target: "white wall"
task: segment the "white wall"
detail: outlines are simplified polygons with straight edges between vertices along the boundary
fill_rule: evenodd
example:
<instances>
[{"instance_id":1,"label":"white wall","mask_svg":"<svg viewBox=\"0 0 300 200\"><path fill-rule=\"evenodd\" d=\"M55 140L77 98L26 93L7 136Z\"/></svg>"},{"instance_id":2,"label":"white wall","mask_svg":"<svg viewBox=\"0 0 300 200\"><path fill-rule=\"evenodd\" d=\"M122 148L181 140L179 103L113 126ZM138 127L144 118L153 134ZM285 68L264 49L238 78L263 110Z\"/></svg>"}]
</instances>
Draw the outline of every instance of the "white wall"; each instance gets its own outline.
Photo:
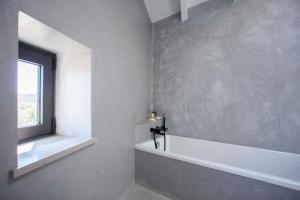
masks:
<instances>
[{"instance_id":1,"label":"white wall","mask_svg":"<svg viewBox=\"0 0 300 200\"><path fill-rule=\"evenodd\" d=\"M65 135L80 136L91 136L91 52L68 52L70 53L58 54L57 60L56 79L55 109L57 134Z\"/></svg>"},{"instance_id":2,"label":"white wall","mask_svg":"<svg viewBox=\"0 0 300 200\"><path fill-rule=\"evenodd\" d=\"M151 26L143 2L139 0L69 0L59 1L37 0L0 0L0 127L0 200L17 200L22 199L39 200L43 199L52 200L56 199L65 200L116 200L127 189L134 179L134 124L145 117L150 98L151 36ZM16 94L17 42L18 35L17 26L17 14L19 9L50 26L91 48L93 52L92 91L92 99L93 133L98 140L97 144L58 161L15 181L9 181L8 176L8 170L16 166L17 126Z\"/></svg>"}]
</instances>

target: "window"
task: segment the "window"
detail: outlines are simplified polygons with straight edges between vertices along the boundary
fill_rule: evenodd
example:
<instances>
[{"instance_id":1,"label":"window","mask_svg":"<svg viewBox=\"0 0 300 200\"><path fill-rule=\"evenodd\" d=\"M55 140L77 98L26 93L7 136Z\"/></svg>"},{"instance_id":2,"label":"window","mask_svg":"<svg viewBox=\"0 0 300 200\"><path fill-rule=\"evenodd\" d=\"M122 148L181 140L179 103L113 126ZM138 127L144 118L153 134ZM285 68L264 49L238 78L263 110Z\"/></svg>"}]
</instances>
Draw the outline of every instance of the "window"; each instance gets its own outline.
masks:
<instances>
[{"instance_id":1,"label":"window","mask_svg":"<svg viewBox=\"0 0 300 200\"><path fill-rule=\"evenodd\" d=\"M26 127L35 126L41 123L40 95L41 94L40 89L41 84L40 80L41 74L41 66L36 64L20 60L18 62L18 117L19 115L18 122L18 128Z\"/></svg>"},{"instance_id":2,"label":"window","mask_svg":"<svg viewBox=\"0 0 300 200\"><path fill-rule=\"evenodd\" d=\"M55 77L56 55L45 50L20 42L19 47L18 74L18 137L19 141L42 135L50 134L55 132L54 102L54 87Z\"/></svg>"}]
</instances>

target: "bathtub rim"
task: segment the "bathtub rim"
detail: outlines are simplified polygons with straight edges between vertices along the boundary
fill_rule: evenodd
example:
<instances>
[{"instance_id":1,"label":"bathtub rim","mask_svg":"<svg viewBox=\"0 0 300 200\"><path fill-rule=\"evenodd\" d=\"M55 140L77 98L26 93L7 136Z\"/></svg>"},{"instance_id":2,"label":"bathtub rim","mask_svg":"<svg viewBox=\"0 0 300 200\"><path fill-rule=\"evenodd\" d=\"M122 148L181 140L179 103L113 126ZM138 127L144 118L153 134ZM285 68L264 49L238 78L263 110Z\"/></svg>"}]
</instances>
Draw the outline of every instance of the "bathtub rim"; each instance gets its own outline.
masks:
<instances>
[{"instance_id":1,"label":"bathtub rim","mask_svg":"<svg viewBox=\"0 0 300 200\"><path fill-rule=\"evenodd\" d=\"M289 179L283 177L272 175L251 170L245 169L224 164L207 160L192 157L174 153L171 153L167 151L157 150L153 148L146 146L142 145L146 143L153 140L149 140L142 142L135 145L135 149L138 150L143 151L154 154L189 163L202 166L209 168L234 174L268 183L298 191L300 191L300 182ZM278 153L288 154L299 155L294 153L276 151L265 149L262 150L277 152ZM200 139L189 138L180 136L168 135L170 137L178 137L187 139L200 140ZM206 140L202 140L204 141L216 143L227 144L227 143L218 142ZM235 146L240 146L250 148L258 149L258 148L239 145ZM236 144L228 144L230 145L234 145Z\"/></svg>"}]
</instances>

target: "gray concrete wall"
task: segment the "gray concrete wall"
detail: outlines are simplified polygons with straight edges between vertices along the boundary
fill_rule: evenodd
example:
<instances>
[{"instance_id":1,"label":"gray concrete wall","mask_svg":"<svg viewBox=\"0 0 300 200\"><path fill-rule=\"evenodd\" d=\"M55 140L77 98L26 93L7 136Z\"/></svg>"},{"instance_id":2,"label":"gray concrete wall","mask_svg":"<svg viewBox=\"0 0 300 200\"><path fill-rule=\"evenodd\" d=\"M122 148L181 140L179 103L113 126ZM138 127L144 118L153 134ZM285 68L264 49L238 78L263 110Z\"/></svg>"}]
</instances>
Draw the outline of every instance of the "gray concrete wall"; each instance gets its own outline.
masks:
<instances>
[{"instance_id":1,"label":"gray concrete wall","mask_svg":"<svg viewBox=\"0 0 300 200\"><path fill-rule=\"evenodd\" d=\"M154 108L161 113L165 112L168 117L168 126L171 134L210 140L289 152L300 153L300 30L300 0L239 0L234 3L230 0L212 0L190 9L189 20L181 23L179 15L174 16L154 24L154 57L155 61L154 90Z\"/></svg>"},{"instance_id":2,"label":"gray concrete wall","mask_svg":"<svg viewBox=\"0 0 300 200\"><path fill-rule=\"evenodd\" d=\"M160 191L173 199L190 200L271 200L300 200L300 192L271 184L225 172L185 162L165 157L142 151L136 150L136 182L143 185L153 188Z\"/></svg>"},{"instance_id":3,"label":"gray concrete wall","mask_svg":"<svg viewBox=\"0 0 300 200\"><path fill-rule=\"evenodd\" d=\"M144 119L150 99L151 38L151 26L143 2L139 0L69 0L59 1L37 0L0 0L0 122L0 200L7 200L84 200L115 200L134 182L134 125ZM98 140L97 144L84 150L78 152L45 167L13 182L8 179L8 171L16 165L17 134L16 85L17 75L16 70L18 33L17 32L17 13L19 9L44 23L89 47L93 50L92 73L92 98L93 134Z\"/></svg>"}]
</instances>

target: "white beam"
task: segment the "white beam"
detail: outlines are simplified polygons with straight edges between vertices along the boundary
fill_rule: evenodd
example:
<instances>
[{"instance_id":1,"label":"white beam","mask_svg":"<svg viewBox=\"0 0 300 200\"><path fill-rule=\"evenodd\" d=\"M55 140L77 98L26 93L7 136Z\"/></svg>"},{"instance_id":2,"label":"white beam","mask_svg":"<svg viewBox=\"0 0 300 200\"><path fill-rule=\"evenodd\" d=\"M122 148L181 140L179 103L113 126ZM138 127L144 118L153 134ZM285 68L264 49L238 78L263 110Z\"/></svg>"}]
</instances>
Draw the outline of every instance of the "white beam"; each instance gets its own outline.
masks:
<instances>
[{"instance_id":1,"label":"white beam","mask_svg":"<svg viewBox=\"0 0 300 200\"><path fill-rule=\"evenodd\" d=\"M183 21L186 21L188 18L188 9L189 5L188 4L188 0L180 0L181 17L182 22Z\"/></svg>"}]
</instances>

